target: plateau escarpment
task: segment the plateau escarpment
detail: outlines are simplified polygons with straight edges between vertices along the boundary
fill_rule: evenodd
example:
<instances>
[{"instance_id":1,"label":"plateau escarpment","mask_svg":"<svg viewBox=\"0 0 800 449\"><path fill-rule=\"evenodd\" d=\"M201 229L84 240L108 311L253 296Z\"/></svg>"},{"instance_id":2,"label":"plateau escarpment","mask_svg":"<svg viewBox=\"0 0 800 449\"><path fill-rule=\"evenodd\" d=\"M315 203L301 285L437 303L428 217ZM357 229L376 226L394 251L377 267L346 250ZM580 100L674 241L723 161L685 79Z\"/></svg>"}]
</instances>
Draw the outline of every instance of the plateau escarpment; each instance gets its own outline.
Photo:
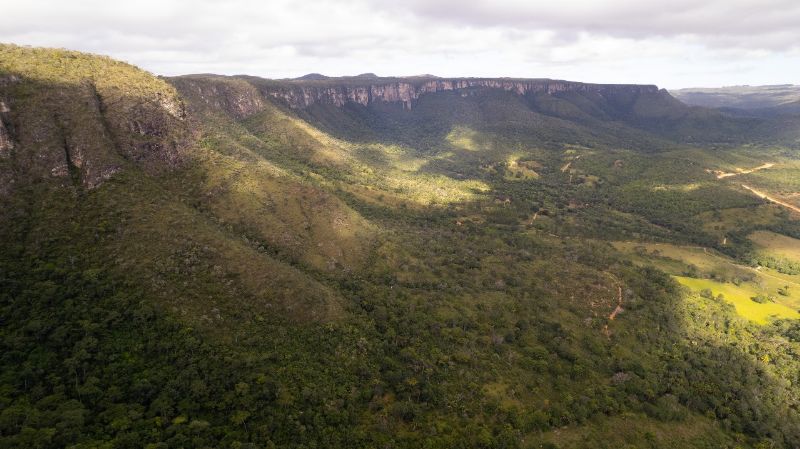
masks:
<instances>
[{"instance_id":1,"label":"plateau escarpment","mask_svg":"<svg viewBox=\"0 0 800 449\"><path fill-rule=\"evenodd\" d=\"M263 110L265 99L260 91L247 81L229 77L209 75L195 75L172 78L171 81L183 96L191 100L190 104L196 108L202 107L212 110L225 112L235 119L243 119Z\"/></svg>"},{"instance_id":2,"label":"plateau escarpment","mask_svg":"<svg viewBox=\"0 0 800 449\"><path fill-rule=\"evenodd\" d=\"M260 88L264 95L284 102L290 107L296 109L305 108L317 103L330 104L341 107L348 103L354 103L367 106L375 102L401 103L404 109L410 110L422 95L432 93L454 91L467 95L477 89L500 89L522 96L530 94L554 94L567 92L590 93L611 96L623 94L658 94L660 89L653 85L613 85L591 84L544 79L497 79L475 78L451 79L418 79L404 80L379 78L368 84L364 84L365 78L345 78L338 81L329 80L318 82L299 80L261 84Z\"/></svg>"},{"instance_id":3,"label":"plateau escarpment","mask_svg":"<svg viewBox=\"0 0 800 449\"><path fill-rule=\"evenodd\" d=\"M458 123L478 126L507 126L511 121L518 126L540 129L545 139L569 137L574 126L609 127L606 136L615 136L613 144L642 139L641 130L662 137L691 142L729 142L743 139L744 130L755 130L760 123L723 116L719 111L685 105L655 85L598 84L546 79L482 78L390 77L363 76L330 78L316 76L297 79L275 80L249 76L189 75L168 79L194 108L225 114L237 120L246 119L264 110L267 104L279 105L298 114L305 120L335 135L369 139L377 137L395 139L398 134L406 134L405 143L418 142L423 136L414 134L414 130L435 128L445 133ZM660 145L648 137L654 149ZM590 135L597 131L586 129Z\"/></svg>"}]
</instances>

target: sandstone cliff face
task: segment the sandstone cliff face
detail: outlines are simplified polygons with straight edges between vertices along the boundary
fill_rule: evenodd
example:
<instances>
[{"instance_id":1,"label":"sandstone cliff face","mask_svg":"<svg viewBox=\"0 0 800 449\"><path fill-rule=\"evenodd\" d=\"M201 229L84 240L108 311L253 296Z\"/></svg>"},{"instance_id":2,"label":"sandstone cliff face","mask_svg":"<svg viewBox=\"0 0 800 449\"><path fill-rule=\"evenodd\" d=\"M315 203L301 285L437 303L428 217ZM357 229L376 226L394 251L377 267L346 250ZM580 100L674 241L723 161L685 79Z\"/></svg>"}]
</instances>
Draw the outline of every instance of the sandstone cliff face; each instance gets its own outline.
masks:
<instances>
[{"instance_id":1,"label":"sandstone cliff face","mask_svg":"<svg viewBox=\"0 0 800 449\"><path fill-rule=\"evenodd\" d=\"M301 109L316 103L329 104L341 107L348 103L356 103L366 106L374 102L401 103L404 109L410 110L418 99L424 94L448 91L467 91L480 88L500 89L522 95L542 93L551 94L562 92L593 92L598 94L611 96L623 93L629 94L658 93L658 87L651 85L605 85L549 80L474 79L436 79L432 80L379 82L366 85L358 85L322 83L307 83L300 81L288 81L282 84L265 85L261 88L263 95L285 102L290 108Z\"/></svg>"},{"instance_id":2,"label":"sandstone cliff face","mask_svg":"<svg viewBox=\"0 0 800 449\"><path fill-rule=\"evenodd\" d=\"M132 66L105 58L61 50L35 49L23 47L0 45L0 177L5 187L15 183L48 180L66 186L94 189L116 173L133 164L153 174L169 170L180 165L192 138L186 122L186 112L182 99L169 84Z\"/></svg>"},{"instance_id":3,"label":"sandstone cliff face","mask_svg":"<svg viewBox=\"0 0 800 449\"><path fill-rule=\"evenodd\" d=\"M209 110L222 111L237 119L245 119L263 110L264 106L264 99L258 89L246 81L231 78L217 77L185 76L187 77L177 77L170 80L183 96L191 100L190 104L194 107L203 107Z\"/></svg>"},{"instance_id":4,"label":"sandstone cliff face","mask_svg":"<svg viewBox=\"0 0 800 449\"><path fill-rule=\"evenodd\" d=\"M78 183L89 189L96 187L122 169L128 160L150 172L155 173L178 166L189 135L181 125L185 117L182 106L171 98L133 98L113 89L100 92L94 84L86 82L77 85L51 87L39 85L32 88L34 94L23 97L16 94L15 86L7 86L2 108L5 112L0 114L0 158L5 158L27 179L56 178L67 184ZM14 135L12 140L9 129L13 123ZM18 82L24 87L27 80L23 79Z\"/></svg>"},{"instance_id":5,"label":"sandstone cliff face","mask_svg":"<svg viewBox=\"0 0 800 449\"><path fill-rule=\"evenodd\" d=\"M187 115L183 101L176 95L161 93L140 97L127 96L124 91L115 89L96 90L96 101L95 105L98 118L104 122L117 150L126 159L134 162L149 172L156 173L171 169L180 165L191 140L190 131L186 122Z\"/></svg>"}]
</instances>

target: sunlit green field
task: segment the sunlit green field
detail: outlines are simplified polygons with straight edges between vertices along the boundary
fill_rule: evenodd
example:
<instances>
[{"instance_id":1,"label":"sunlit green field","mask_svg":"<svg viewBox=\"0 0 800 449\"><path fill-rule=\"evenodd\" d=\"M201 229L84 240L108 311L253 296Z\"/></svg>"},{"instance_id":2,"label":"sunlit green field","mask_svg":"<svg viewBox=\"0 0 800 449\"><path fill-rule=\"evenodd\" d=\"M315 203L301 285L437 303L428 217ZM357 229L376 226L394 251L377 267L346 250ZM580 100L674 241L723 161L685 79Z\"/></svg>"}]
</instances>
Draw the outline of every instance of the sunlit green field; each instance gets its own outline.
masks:
<instances>
[{"instance_id":1,"label":"sunlit green field","mask_svg":"<svg viewBox=\"0 0 800 449\"><path fill-rule=\"evenodd\" d=\"M797 310L800 305L800 284L796 276L783 274L765 267L755 269L738 264L726 257L704 248L665 244L627 242L613 242L616 248L628 254L634 263L653 265L672 275L679 282L697 293L705 289L711 290L714 297L721 293L725 300L733 304L738 314L753 321L763 324L767 322L772 315L781 318L800 318ZM760 304L750 299L757 295L774 298L775 302ZM689 267L696 269L694 277L687 276ZM738 286L730 281L737 278L741 281ZM777 292L787 286L784 296Z\"/></svg>"},{"instance_id":2,"label":"sunlit green field","mask_svg":"<svg viewBox=\"0 0 800 449\"><path fill-rule=\"evenodd\" d=\"M755 302L751 298L763 292L749 284L744 283L739 286L729 283L721 283L707 279L699 279L680 276L673 276L677 281L697 293L705 289L709 289L715 297L720 294L724 295L724 299L734 305L738 314L746 318L761 324L768 322L770 318L800 318L800 313L784 304L769 302L762 304Z\"/></svg>"}]
</instances>

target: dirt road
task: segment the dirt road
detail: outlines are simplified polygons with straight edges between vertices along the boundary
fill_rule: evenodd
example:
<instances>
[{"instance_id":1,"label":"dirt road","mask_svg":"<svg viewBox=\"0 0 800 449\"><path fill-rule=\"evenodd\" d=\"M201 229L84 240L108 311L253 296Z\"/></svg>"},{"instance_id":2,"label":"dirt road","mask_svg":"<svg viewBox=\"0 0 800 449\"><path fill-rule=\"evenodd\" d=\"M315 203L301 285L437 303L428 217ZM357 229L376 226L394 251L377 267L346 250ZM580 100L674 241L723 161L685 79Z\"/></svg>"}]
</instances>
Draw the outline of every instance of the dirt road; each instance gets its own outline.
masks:
<instances>
[{"instance_id":1,"label":"dirt road","mask_svg":"<svg viewBox=\"0 0 800 449\"><path fill-rule=\"evenodd\" d=\"M771 168L776 164L772 163L764 163L763 165L750 169L743 170L737 168L737 172L717 172L717 179L721 179L734 176L745 174L752 173L759 170Z\"/></svg>"},{"instance_id":2,"label":"dirt road","mask_svg":"<svg viewBox=\"0 0 800 449\"><path fill-rule=\"evenodd\" d=\"M776 204L780 205L789 209L795 212L800 213L800 208L784 201L775 198L744 184L741 185L741 186L761 198Z\"/></svg>"}]
</instances>

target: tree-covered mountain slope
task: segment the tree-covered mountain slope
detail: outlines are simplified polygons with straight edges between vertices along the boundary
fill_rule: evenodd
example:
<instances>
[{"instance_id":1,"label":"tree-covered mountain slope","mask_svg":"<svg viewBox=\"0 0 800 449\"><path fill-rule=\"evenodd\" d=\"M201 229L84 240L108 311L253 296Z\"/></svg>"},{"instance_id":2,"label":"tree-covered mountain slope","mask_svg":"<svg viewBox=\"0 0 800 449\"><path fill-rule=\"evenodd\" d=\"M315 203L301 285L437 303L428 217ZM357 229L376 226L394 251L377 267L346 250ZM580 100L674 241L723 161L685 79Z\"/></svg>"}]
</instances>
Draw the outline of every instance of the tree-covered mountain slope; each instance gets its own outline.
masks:
<instances>
[{"instance_id":1,"label":"tree-covered mountain slope","mask_svg":"<svg viewBox=\"0 0 800 449\"><path fill-rule=\"evenodd\" d=\"M347 447L361 448L796 447L800 442L798 371L800 289L792 245L800 239L800 226L789 204L797 204L797 146L765 139L761 130L786 126L770 119L737 119L703 108L689 108L652 86L604 86L542 80L331 78L274 81L257 78L198 75L164 79L108 58L67 51L2 45L0 57L0 447L78 448Z\"/></svg>"},{"instance_id":2,"label":"tree-covered mountain slope","mask_svg":"<svg viewBox=\"0 0 800 449\"><path fill-rule=\"evenodd\" d=\"M775 119L780 118L787 122L778 127L777 134L784 134L784 140L797 141L798 117L800 117L800 86L794 85L769 85L765 86L734 86L718 88L690 88L671 91L674 96L687 104L698 106L716 108L731 116L744 117L755 117ZM764 132L771 134L776 133L776 128L772 127Z\"/></svg>"}]
</instances>

